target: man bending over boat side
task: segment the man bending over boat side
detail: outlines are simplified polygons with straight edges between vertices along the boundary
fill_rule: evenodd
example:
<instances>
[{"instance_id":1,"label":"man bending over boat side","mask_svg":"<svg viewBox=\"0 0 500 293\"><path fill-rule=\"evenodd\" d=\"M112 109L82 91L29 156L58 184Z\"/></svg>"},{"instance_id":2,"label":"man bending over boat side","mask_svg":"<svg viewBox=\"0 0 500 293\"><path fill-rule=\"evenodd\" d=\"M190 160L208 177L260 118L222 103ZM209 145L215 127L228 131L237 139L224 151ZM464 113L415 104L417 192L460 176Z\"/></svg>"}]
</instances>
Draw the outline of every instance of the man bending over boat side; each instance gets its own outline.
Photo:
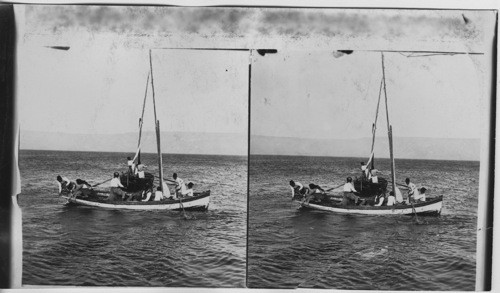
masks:
<instances>
[{"instance_id":1,"label":"man bending over boat side","mask_svg":"<svg viewBox=\"0 0 500 293\"><path fill-rule=\"evenodd\" d=\"M194 184L191 182L189 182L187 186L187 188L183 194L182 192L182 197L194 196L194 193L193 188Z\"/></svg>"},{"instance_id":2,"label":"man bending over boat side","mask_svg":"<svg viewBox=\"0 0 500 293\"><path fill-rule=\"evenodd\" d=\"M419 188L421 189L417 189L417 193L414 193L413 198L412 196L413 202L425 202L426 200L426 195L425 193L427 189L424 187Z\"/></svg>"},{"instance_id":3,"label":"man bending over boat side","mask_svg":"<svg viewBox=\"0 0 500 293\"><path fill-rule=\"evenodd\" d=\"M355 204L357 204L360 199L359 196L355 195L357 192L352 183L352 179L351 177L347 177L346 179L346 183L344 185L343 189L344 193L343 196L342 205L345 206L349 205L349 200L354 200Z\"/></svg>"},{"instance_id":4,"label":"man bending over boat side","mask_svg":"<svg viewBox=\"0 0 500 293\"><path fill-rule=\"evenodd\" d=\"M84 198L95 197L96 194L89 183L84 180L80 179L76 179L76 186L73 191L71 196L69 197L72 198L82 197Z\"/></svg>"},{"instance_id":5,"label":"man bending over boat side","mask_svg":"<svg viewBox=\"0 0 500 293\"><path fill-rule=\"evenodd\" d=\"M311 183L310 185L309 183L309 189L306 190L306 198L303 202L307 204L309 203L312 198L313 198L319 201L320 202L326 198L326 193L324 189L319 186L315 184Z\"/></svg>"},{"instance_id":6,"label":"man bending over boat side","mask_svg":"<svg viewBox=\"0 0 500 293\"><path fill-rule=\"evenodd\" d=\"M124 198L128 195L120 188L124 188L120 181L120 174L117 172L114 173L114 177L110 182L110 194L108 198L108 201L115 201L115 200Z\"/></svg>"},{"instance_id":7,"label":"man bending over boat side","mask_svg":"<svg viewBox=\"0 0 500 293\"><path fill-rule=\"evenodd\" d=\"M70 192L74 189L75 185L74 183L70 181L67 177L61 177L59 174L56 178L58 183L59 191L59 195L63 194L61 193L64 192Z\"/></svg>"},{"instance_id":8,"label":"man bending over boat side","mask_svg":"<svg viewBox=\"0 0 500 293\"><path fill-rule=\"evenodd\" d=\"M292 199L295 199L296 195L297 196L303 197L305 195L306 191L306 190L303 185L299 182L296 182L292 180L291 179L289 183L292 191Z\"/></svg>"}]
</instances>

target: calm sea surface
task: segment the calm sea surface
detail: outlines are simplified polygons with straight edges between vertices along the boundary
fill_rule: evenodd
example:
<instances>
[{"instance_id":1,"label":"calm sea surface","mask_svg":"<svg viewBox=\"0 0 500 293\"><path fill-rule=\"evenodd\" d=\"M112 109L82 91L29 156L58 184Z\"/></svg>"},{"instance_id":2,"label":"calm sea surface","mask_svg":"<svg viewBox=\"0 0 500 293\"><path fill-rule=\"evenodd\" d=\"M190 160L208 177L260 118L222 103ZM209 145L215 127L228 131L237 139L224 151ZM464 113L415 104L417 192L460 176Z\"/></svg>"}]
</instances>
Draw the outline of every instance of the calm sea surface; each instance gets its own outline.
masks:
<instances>
[{"instance_id":1,"label":"calm sea surface","mask_svg":"<svg viewBox=\"0 0 500 293\"><path fill-rule=\"evenodd\" d=\"M407 176L418 186L426 186L428 196L444 195L443 211L440 217L418 217L426 221L420 226L411 216L382 216L340 215L321 211L297 210L297 204L291 204L291 191L287 183L291 178L304 184L315 183L323 187L334 187L344 182L346 176L358 176L359 162L364 159L351 158L297 157L279 156L251 156L250 173L248 268L248 286L255 288L291 288L295 287L382 290L475 290L477 200L478 194L479 162L396 160L397 181L402 183ZM388 178L390 173L389 160L376 160L376 168L382 171L380 176Z\"/></svg>"},{"instance_id":2,"label":"calm sea surface","mask_svg":"<svg viewBox=\"0 0 500 293\"><path fill-rule=\"evenodd\" d=\"M58 190L55 178L60 174L72 180L82 178L93 184L109 179L115 171L126 170L126 157L134 154L85 152L37 151L21 150L20 155L20 167L22 178L22 194L18 197L23 214L23 284L28 285L142 286L245 287L246 269L247 185L247 157L185 155L163 155L165 175L169 177L175 171L186 181L193 181L197 191L210 189L212 193L209 210L205 212L187 212L189 219L185 219L179 211L135 211L103 210L86 207L68 207L57 194ZM150 172L156 172L156 155L144 154L142 160L147 165Z\"/></svg>"}]
</instances>

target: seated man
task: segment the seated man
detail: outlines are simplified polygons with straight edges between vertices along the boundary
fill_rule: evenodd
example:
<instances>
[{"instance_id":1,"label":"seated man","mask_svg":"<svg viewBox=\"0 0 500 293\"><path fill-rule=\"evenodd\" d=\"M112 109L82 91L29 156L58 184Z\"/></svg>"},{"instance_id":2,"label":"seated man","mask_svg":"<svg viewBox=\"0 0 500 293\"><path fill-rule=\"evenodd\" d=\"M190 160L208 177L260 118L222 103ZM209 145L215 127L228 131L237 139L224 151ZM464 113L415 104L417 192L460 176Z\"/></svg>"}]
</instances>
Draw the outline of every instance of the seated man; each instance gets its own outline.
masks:
<instances>
[{"instance_id":1,"label":"seated man","mask_svg":"<svg viewBox=\"0 0 500 293\"><path fill-rule=\"evenodd\" d=\"M165 199L165 198L161 189L163 189L159 186L158 186L155 192L154 202L155 201L160 201Z\"/></svg>"},{"instance_id":2,"label":"seated man","mask_svg":"<svg viewBox=\"0 0 500 293\"><path fill-rule=\"evenodd\" d=\"M152 193L153 195L154 186L146 186L146 189L142 192L142 196L141 201L149 201L151 199Z\"/></svg>"},{"instance_id":3,"label":"seated man","mask_svg":"<svg viewBox=\"0 0 500 293\"><path fill-rule=\"evenodd\" d=\"M342 203L343 206L345 206L349 205L349 200L354 200L355 204L357 204L360 199L359 196L355 195L357 192L352 183L352 179L351 177L347 177L346 182L343 189L344 193Z\"/></svg>"},{"instance_id":4,"label":"seated man","mask_svg":"<svg viewBox=\"0 0 500 293\"><path fill-rule=\"evenodd\" d=\"M387 206L391 206L395 205L396 201L396 199L394 195L394 192L392 191L391 190L387 199Z\"/></svg>"},{"instance_id":5,"label":"seated man","mask_svg":"<svg viewBox=\"0 0 500 293\"><path fill-rule=\"evenodd\" d=\"M382 206L385 200L385 195L386 194L382 193L381 194L376 196L375 198L375 202L374 206Z\"/></svg>"},{"instance_id":6,"label":"seated man","mask_svg":"<svg viewBox=\"0 0 500 293\"><path fill-rule=\"evenodd\" d=\"M194 193L193 188L194 184L191 182L189 182L187 186L188 188L185 193L182 194L182 196L192 196L190 197L194 196Z\"/></svg>"},{"instance_id":7,"label":"seated man","mask_svg":"<svg viewBox=\"0 0 500 293\"><path fill-rule=\"evenodd\" d=\"M423 187L419 189L418 188L416 193L414 193L413 200L416 202L424 202L426 201L426 197L425 193L427 189L424 187Z\"/></svg>"}]
</instances>

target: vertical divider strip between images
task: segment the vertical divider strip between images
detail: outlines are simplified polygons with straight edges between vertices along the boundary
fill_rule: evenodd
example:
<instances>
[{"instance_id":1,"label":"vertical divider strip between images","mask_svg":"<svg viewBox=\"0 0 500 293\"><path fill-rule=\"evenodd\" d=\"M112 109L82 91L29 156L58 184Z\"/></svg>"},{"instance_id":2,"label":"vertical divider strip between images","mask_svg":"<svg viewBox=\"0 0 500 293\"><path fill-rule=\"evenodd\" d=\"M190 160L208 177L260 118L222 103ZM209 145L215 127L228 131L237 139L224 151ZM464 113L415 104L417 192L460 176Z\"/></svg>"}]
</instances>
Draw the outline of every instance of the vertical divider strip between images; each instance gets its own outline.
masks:
<instances>
[{"instance_id":1,"label":"vertical divider strip between images","mask_svg":"<svg viewBox=\"0 0 500 293\"><path fill-rule=\"evenodd\" d=\"M249 229L250 207L249 209L250 203L250 165L251 143L251 81L252 71L253 53L253 49L250 49L249 52L248 78L248 123L247 127L248 131L247 141L248 145L247 158L247 194L246 192L247 200L247 211L246 234L246 260L245 287L248 288L248 279L249 273L248 275L249 243Z\"/></svg>"},{"instance_id":2,"label":"vertical divider strip between images","mask_svg":"<svg viewBox=\"0 0 500 293\"><path fill-rule=\"evenodd\" d=\"M21 211L17 201L19 187L14 179L19 179L13 174L18 174L17 156L18 146L16 136L18 132L15 122L17 118L16 111L16 20L13 4L5 4L0 6L0 52L0 106L0 118L2 122L0 129L0 172L3 176L0 176L0 234L4 237L0 243L0 288L20 288L22 281L22 224Z\"/></svg>"}]
</instances>

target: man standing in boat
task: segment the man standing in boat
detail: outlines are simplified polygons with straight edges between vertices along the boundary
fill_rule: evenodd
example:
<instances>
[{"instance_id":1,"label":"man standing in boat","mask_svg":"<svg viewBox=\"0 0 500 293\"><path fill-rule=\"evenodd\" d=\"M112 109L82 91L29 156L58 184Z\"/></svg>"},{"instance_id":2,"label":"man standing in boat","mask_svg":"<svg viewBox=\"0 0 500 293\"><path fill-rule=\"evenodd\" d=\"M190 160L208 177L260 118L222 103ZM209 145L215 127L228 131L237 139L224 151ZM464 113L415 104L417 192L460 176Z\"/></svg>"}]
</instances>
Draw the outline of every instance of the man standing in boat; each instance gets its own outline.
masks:
<instances>
[{"instance_id":1,"label":"man standing in boat","mask_svg":"<svg viewBox=\"0 0 500 293\"><path fill-rule=\"evenodd\" d=\"M183 180L182 179L178 177L177 173L173 173L173 177L175 184L175 192L177 197L180 197L183 196L181 195L186 193L186 187Z\"/></svg>"},{"instance_id":2,"label":"man standing in boat","mask_svg":"<svg viewBox=\"0 0 500 293\"><path fill-rule=\"evenodd\" d=\"M405 181L406 184L408 188L408 202L412 202L414 200L413 197L415 194L416 196L416 185L414 183L410 182L410 178L406 178Z\"/></svg>"},{"instance_id":3,"label":"man standing in boat","mask_svg":"<svg viewBox=\"0 0 500 293\"><path fill-rule=\"evenodd\" d=\"M110 194L108 198L108 201L115 201L118 197L121 199L125 198L127 194L120 188L124 188L120 181L120 174L117 172L114 173L114 177L110 182Z\"/></svg>"},{"instance_id":4,"label":"man standing in boat","mask_svg":"<svg viewBox=\"0 0 500 293\"><path fill-rule=\"evenodd\" d=\"M344 185L344 189L343 187L344 193L342 203L343 206L347 206L349 204L349 200L354 200L355 202L355 204L357 204L360 198L356 195L353 193L357 193L357 192L352 183L352 179L351 177L347 177L346 182Z\"/></svg>"}]
</instances>

